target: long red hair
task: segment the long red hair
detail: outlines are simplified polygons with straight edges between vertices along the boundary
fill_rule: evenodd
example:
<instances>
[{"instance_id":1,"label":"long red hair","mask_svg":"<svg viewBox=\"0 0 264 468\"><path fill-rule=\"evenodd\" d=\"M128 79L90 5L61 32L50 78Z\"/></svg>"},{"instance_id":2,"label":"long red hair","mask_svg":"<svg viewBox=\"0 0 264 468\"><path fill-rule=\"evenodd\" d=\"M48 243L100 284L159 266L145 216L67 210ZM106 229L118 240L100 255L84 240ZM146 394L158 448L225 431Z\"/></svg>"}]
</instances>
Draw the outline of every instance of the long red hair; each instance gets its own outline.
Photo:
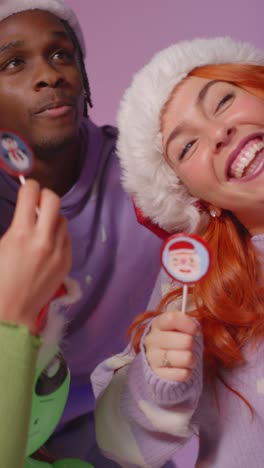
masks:
<instances>
[{"instance_id":1,"label":"long red hair","mask_svg":"<svg viewBox=\"0 0 264 468\"><path fill-rule=\"evenodd\" d=\"M230 388L221 375L221 369L231 369L242 365L244 361L242 348L249 342L253 344L264 337L264 292L261 268L257 252L251 242L249 233L230 212L223 212L220 218L213 218L202 236L208 243L213 254L213 264L209 274L192 288L192 293L196 309L191 314L200 321L204 339L204 362L207 375L213 378L219 377L230 389L244 400L243 396ZM264 99L264 66L233 64L225 64L221 65L210 65L194 69L189 75L230 82ZM142 334L144 332L146 319L162 313L168 304L181 295L181 290L175 290L166 295L161 301L157 310L143 313L134 320L129 329L135 351L139 353L139 345Z\"/></svg>"}]
</instances>

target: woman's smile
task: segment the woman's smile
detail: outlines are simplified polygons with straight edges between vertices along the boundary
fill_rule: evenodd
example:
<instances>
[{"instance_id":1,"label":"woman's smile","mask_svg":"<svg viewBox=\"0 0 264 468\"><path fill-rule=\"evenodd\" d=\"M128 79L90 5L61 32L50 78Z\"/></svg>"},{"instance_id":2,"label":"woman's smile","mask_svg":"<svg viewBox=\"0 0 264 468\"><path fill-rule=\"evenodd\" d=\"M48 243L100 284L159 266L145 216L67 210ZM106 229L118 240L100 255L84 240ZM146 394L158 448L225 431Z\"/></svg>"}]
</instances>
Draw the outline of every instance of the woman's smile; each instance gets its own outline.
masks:
<instances>
[{"instance_id":1,"label":"woman's smile","mask_svg":"<svg viewBox=\"0 0 264 468\"><path fill-rule=\"evenodd\" d=\"M240 142L239 148L233 152L230 156L227 161L226 174L227 172L227 179L233 178L242 182L249 180L256 177L263 168L264 152L264 139L263 135L258 136L252 135L243 140L242 145Z\"/></svg>"}]
</instances>

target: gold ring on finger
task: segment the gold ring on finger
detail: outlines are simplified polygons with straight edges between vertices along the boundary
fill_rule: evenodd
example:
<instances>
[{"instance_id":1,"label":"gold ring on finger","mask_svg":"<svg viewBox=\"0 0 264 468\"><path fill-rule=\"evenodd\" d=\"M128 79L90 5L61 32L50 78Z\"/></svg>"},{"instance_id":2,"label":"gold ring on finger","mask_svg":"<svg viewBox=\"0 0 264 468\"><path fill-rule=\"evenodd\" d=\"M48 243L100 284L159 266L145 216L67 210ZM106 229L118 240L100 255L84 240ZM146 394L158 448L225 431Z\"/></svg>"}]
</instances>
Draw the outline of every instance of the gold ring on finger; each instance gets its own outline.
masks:
<instances>
[{"instance_id":1,"label":"gold ring on finger","mask_svg":"<svg viewBox=\"0 0 264 468\"><path fill-rule=\"evenodd\" d=\"M165 350L163 355L162 362L162 366L165 367L170 367L168 368L172 367L172 365L169 359L168 358L168 350Z\"/></svg>"}]
</instances>

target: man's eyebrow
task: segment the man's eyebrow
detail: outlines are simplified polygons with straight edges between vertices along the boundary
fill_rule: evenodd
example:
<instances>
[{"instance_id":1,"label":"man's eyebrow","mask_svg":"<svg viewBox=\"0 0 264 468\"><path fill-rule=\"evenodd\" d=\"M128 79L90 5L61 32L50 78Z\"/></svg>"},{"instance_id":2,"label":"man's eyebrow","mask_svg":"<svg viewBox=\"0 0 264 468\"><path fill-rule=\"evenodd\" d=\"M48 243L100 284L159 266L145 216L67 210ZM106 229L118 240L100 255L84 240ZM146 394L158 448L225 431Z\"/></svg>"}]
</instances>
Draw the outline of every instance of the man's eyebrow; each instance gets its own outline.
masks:
<instances>
[{"instance_id":1,"label":"man's eyebrow","mask_svg":"<svg viewBox=\"0 0 264 468\"><path fill-rule=\"evenodd\" d=\"M55 30L51 32L52 35L66 38L70 38L69 37L65 30L56 30L55 32Z\"/></svg>"},{"instance_id":2,"label":"man's eyebrow","mask_svg":"<svg viewBox=\"0 0 264 468\"><path fill-rule=\"evenodd\" d=\"M21 47L24 45L24 41L11 41L11 42L4 44L0 46L0 54L6 52L6 51Z\"/></svg>"},{"instance_id":3,"label":"man's eyebrow","mask_svg":"<svg viewBox=\"0 0 264 468\"><path fill-rule=\"evenodd\" d=\"M214 85L220 81L221 80L213 80L208 82L207 82L200 91L197 97L196 101L196 105L199 104L204 101L205 98L210 88ZM177 126L176 126L172 131L167 140L165 148L165 153L166 155L168 151L168 147L172 140L176 138L182 131L184 129L184 125L182 124Z\"/></svg>"},{"instance_id":4,"label":"man's eyebrow","mask_svg":"<svg viewBox=\"0 0 264 468\"><path fill-rule=\"evenodd\" d=\"M11 41L8 43L4 44L0 46L0 54L5 52L16 48L20 48L24 46L25 45L25 41L19 40L15 41ZM55 30L57 31L52 31L51 35L57 38L67 39L68 41L72 42L70 37L69 36L66 31L62 30Z\"/></svg>"},{"instance_id":5,"label":"man's eyebrow","mask_svg":"<svg viewBox=\"0 0 264 468\"><path fill-rule=\"evenodd\" d=\"M58 38L66 39L71 42L72 42L71 38L70 38L68 33L64 30L55 30L57 31L53 31L52 30L51 35Z\"/></svg>"}]
</instances>

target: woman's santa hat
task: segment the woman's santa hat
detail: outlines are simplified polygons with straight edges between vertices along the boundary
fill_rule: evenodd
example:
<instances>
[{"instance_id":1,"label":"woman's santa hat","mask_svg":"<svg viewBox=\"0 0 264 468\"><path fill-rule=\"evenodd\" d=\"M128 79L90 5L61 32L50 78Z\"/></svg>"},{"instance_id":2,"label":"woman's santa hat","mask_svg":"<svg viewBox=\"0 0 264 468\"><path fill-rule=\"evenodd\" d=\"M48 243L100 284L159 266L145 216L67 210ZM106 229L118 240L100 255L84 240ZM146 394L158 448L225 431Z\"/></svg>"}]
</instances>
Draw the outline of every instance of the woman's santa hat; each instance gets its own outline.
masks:
<instances>
[{"instance_id":1,"label":"woman's santa hat","mask_svg":"<svg viewBox=\"0 0 264 468\"><path fill-rule=\"evenodd\" d=\"M248 43L239 42L227 37L210 39L196 39L189 41L183 41L157 53L148 64L135 75L131 85L125 92L118 115L119 138L117 143L118 153L123 171L123 186L132 196L136 205L141 211L144 217L148 218L149 227L151 228L150 221L169 233L182 231L195 232L199 227L208 223L208 214L200 209L196 199L189 194L164 157L160 124L161 112L176 85L182 81L194 68L209 64L242 63L264 65L264 53Z\"/></svg>"}]
</instances>

